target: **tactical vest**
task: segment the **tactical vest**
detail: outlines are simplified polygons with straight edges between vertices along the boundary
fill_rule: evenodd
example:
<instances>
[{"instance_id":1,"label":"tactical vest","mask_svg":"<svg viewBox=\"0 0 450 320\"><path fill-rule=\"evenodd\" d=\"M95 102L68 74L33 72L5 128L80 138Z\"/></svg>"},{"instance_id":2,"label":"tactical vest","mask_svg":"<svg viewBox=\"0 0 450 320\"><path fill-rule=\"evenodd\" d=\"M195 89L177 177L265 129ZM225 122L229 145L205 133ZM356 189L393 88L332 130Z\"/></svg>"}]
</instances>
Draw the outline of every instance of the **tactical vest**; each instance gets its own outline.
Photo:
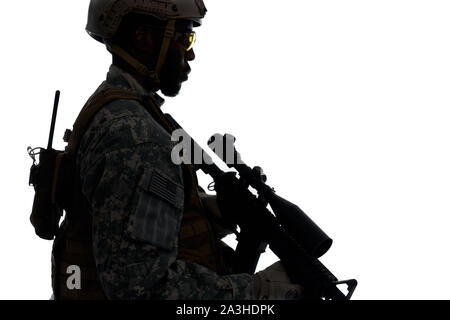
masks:
<instances>
[{"instance_id":1,"label":"tactical vest","mask_svg":"<svg viewBox=\"0 0 450 320\"><path fill-rule=\"evenodd\" d=\"M173 126L157 106L151 100L120 89L106 89L93 96L85 105L76 120L66 151L57 156L55 173L52 192L52 199L66 210L66 216L58 231L53 245L52 256L52 283L55 299L79 299L88 300L105 298L97 272L92 247L92 219L87 202L81 191L79 174L73 174L75 166L75 160L79 144L84 133L87 129L90 121L103 106L116 99L131 99L140 102L158 123L170 133L174 130ZM214 231L206 215L198 194L198 183L194 167L182 164L182 169L184 185L184 211L178 239L178 259L195 262L219 274L227 274L231 272L231 265L228 261L231 253L214 235ZM81 289L71 287L71 274L69 266L79 266L81 273Z\"/></svg>"}]
</instances>

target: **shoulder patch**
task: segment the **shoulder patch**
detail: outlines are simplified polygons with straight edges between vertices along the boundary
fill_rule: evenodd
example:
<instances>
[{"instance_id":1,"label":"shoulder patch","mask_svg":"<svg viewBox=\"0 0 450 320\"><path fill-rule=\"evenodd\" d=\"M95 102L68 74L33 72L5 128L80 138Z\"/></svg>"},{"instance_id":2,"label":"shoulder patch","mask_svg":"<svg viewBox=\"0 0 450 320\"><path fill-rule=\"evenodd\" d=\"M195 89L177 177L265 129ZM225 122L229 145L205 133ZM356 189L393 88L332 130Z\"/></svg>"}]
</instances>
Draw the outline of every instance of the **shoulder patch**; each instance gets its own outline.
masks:
<instances>
[{"instance_id":1,"label":"shoulder patch","mask_svg":"<svg viewBox=\"0 0 450 320\"><path fill-rule=\"evenodd\" d=\"M130 218L128 229L132 238L149 243L163 249L171 250L175 245L177 237L179 225L181 221L184 196L184 189L182 184L174 182L161 172L153 168L145 170L141 185L141 189L136 207Z\"/></svg>"},{"instance_id":2,"label":"shoulder patch","mask_svg":"<svg viewBox=\"0 0 450 320\"><path fill-rule=\"evenodd\" d=\"M177 195L178 189L176 183L170 180L158 171L154 170L148 187L148 192L152 193L162 199L167 201L172 205L178 208L180 207L179 201L177 201L177 197L180 197Z\"/></svg>"}]
</instances>

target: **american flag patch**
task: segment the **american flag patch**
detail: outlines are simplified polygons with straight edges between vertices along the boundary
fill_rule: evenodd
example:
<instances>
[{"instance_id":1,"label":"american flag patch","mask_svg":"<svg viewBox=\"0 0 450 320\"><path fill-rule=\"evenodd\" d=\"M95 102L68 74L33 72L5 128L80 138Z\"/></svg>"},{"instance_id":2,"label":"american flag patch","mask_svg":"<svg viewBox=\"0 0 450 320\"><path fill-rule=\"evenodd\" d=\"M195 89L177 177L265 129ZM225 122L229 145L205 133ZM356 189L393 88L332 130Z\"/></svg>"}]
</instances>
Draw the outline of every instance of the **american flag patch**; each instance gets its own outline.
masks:
<instances>
[{"instance_id":1,"label":"american flag patch","mask_svg":"<svg viewBox=\"0 0 450 320\"><path fill-rule=\"evenodd\" d=\"M177 200L177 185L164 176L160 173L158 171L154 170L148 187L148 191L153 194L166 201L176 207L180 207Z\"/></svg>"}]
</instances>

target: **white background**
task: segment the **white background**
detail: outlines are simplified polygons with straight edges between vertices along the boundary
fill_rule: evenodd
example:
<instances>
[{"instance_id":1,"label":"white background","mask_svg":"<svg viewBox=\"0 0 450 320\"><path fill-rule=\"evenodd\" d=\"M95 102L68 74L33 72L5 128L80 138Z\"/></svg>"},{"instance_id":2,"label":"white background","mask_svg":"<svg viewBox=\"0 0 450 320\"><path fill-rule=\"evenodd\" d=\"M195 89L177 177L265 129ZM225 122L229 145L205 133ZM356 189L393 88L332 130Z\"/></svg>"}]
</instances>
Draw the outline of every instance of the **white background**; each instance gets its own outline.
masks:
<instances>
[{"instance_id":1,"label":"white background","mask_svg":"<svg viewBox=\"0 0 450 320\"><path fill-rule=\"evenodd\" d=\"M237 147L248 164L262 166L279 194L298 204L334 239L334 245L321 261L340 279L357 278L359 283L354 299L448 299L450 260L448 255L450 211L449 91L450 79L450 5L449 1L379 0L375 1L211 0L206 3L209 10L195 47L197 57L190 78L177 98L167 100L164 110L171 113L197 141L204 142L215 132L229 132L237 137ZM55 148L63 148L62 136L65 129L70 127L85 101L104 78L111 59L102 45L91 39L84 31L89 1L48 0L44 1L4 1L0 6L1 138L0 179L0 299L47 299L50 295L50 243L36 237L28 219L31 211L33 191L27 184L31 162L26 153L26 146L46 146L55 89L62 91L54 144ZM265 255L259 267L264 267L274 261L274 256ZM201 175L201 181L206 184L210 180Z\"/></svg>"}]
</instances>

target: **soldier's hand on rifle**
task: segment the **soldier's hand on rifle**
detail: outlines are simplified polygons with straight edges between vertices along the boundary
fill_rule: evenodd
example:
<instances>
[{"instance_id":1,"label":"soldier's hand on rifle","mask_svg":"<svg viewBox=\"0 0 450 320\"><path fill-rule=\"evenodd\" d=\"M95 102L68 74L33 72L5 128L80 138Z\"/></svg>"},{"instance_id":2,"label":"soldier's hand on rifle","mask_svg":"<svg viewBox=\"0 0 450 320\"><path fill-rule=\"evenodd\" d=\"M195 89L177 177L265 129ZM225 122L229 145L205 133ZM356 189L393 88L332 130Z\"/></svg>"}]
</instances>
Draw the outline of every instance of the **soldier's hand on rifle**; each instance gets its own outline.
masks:
<instances>
[{"instance_id":1,"label":"soldier's hand on rifle","mask_svg":"<svg viewBox=\"0 0 450 320\"><path fill-rule=\"evenodd\" d=\"M209 195L202 191L199 191L199 196L202 203L210 220L214 227L214 229L218 238L221 239L230 234L234 233L236 230L236 224L229 221L225 219L222 214L217 203L217 196L213 195Z\"/></svg>"},{"instance_id":2,"label":"soldier's hand on rifle","mask_svg":"<svg viewBox=\"0 0 450 320\"><path fill-rule=\"evenodd\" d=\"M237 179L234 172L226 172L216 179L215 180L215 190L217 194L217 203L224 218L225 219L240 225L251 224L254 217L251 212L254 212L258 205L255 197L242 182L243 181Z\"/></svg>"},{"instance_id":3,"label":"soldier's hand on rifle","mask_svg":"<svg viewBox=\"0 0 450 320\"><path fill-rule=\"evenodd\" d=\"M256 299L269 300L298 300L303 298L303 289L301 286L291 283L281 262L276 262L267 268L253 275L253 279L254 295Z\"/></svg>"}]
</instances>

